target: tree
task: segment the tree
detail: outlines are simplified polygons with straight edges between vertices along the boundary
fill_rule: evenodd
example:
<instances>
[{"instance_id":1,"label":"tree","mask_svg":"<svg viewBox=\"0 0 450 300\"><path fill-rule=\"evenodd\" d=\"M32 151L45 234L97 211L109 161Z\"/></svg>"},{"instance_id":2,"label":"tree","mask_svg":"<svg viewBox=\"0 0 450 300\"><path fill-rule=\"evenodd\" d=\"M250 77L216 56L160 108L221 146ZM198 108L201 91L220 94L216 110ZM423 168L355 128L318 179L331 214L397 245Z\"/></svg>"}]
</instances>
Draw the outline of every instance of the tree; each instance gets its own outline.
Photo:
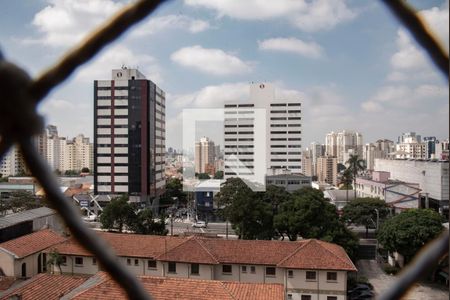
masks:
<instances>
[{"instance_id":1,"label":"tree","mask_svg":"<svg viewBox=\"0 0 450 300\"><path fill-rule=\"evenodd\" d=\"M443 229L442 222L444 221L441 215L430 209L412 209L403 212L387 220L381 227L377 235L379 243L382 244L385 249L391 252L397 252L401 254L405 257L405 262L409 261L426 243L435 238L441 233Z\"/></svg>"},{"instance_id":2,"label":"tree","mask_svg":"<svg viewBox=\"0 0 450 300\"><path fill-rule=\"evenodd\" d=\"M160 203L161 206L166 207L172 206L174 204L174 198L176 198L177 199L179 203L186 204L187 194L188 193L183 192L183 185L181 180L177 178L172 178L167 181L166 185L166 189L165 193L161 196Z\"/></svg>"},{"instance_id":3,"label":"tree","mask_svg":"<svg viewBox=\"0 0 450 300\"><path fill-rule=\"evenodd\" d=\"M356 178L359 172L365 170L365 161L359 158L359 156L357 155L350 154L350 156L346 163L347 165L348 163L348 168L352 174L353 176L353 184L355 199L356 197Z\"/></svg>"},{"instance_id":4,"label":"tree","mask_svg":"<svg viewBox=\"0 0 450 300\"><path fill-rule=\"evenodd\" d=\"M343 173L342 172L341 183L343 184L340 188L340 190L346 190L346 198L347 204L349 199L348 195L348 191L353 188L351 184L352 184L353 176L352 171L349 169L345 169ZM355 190L356 192L356 189Z\"/></svg>"},{"instance_id":5,"label":"tree","mask_svg":"<svg viewBox=\"0 0 450 300\"><path fill-rule=\"evenodd\" d=\"M302 188L294 193L287 201L281 204L279 212L274 218L274 228L282 235L286 234L290 240L297 240L298 236L305 238L313 238L335 243L342 246L353 260L355 260L358 246L358 238L346 228L344 224L340 221L336 211L336 207L328 202L324 197L321 191L310 188Z\"/></svg>"},{"instance_id":6,"label":"tree","mask_svg":"<svg viewBox=\"0 0 450 300\"><path fill-rule=\"evenodd\" d=\"M152 210L147 208L146 209L140 210L137 214L135 219L134 219L132 228L134 232L138 234L157 235L167 235L168 231L165 227L165 217L163 217L159 220L154 220Z\"/></svg>"},{"instance_id":7,"label":"tree","mask_svg":"<svg viewBox=\"0 0 450 300\"><path fill-rule=\"evenodd\" d=\"M197 176L198 179L202 180L206 180L211 179L210 175L206 173L199 173Z\"/></svg>"},{"instance_id":8,"label":"tree","mask_svg":"<svg viewBox=\"0 0 450 300\"><path fill-rule=\"evenodd\" d=\"M386 203L378 198L357 198L347 203L343 210L343 214L342 217L345 221L353 223L353 224L365 226L366 230L366 237L368 237L368 229L376 224L377 216L376 210L378 210L379 218L382 220L386 218L388 214L388 207Z\"/></svg>"},{"instance_id":9,"label":"tree","mask_svg":"<svg viewBox=\"0 0 450 300\"><path fill-rule=\"evenodd\" d=\"M12 192L10 198L7 203L5 208L9 210L9 209L13 211L14 213L28 210L38 208L43 206L39 198L32 193L28 191L14 191L16 192Z\"/></svg>"},{"instance_id":10,"label":"tree","mask_svg":"<svg viewBox=\"0 0 450 300\"><path fill-rule=\"evenodd\" d=\"M128 195L122 195L122 196L114 198L111 201L104 209L100 217L100 221L103 229L113 230L117 230L121 233L126 226L132 228L134 224L134 220L136 217L133 207L128 202Z\"/></svg>"},{"instance_id":11,"label":"tree","mask_svg":"<svg viewBox=\"0 0 450 300\"><path fill-rule=\"evenodd\" d=\"M270 239L274 236L273 225L273 212L272 205L264 201L261 196L254 192L239 178L231 178L222 184L220 192L216 195L216 199L221 207L223 216L231 223L233 228L241 239Z\"/></svg>"},{"instance_id":12,"label":"tree","mask_svg":"<svg viewBox=\"0 0 450 300\"><path fill-rule=\"evenodd\" d=\"M214 179L223 179L224 177L224 172L222 171L216 171L214 177Z\"/></svg>"},{"instance_id":13,"label":"tree","mask_svg":"<svg viewBox=\"0 0 450 300\"><path fill-rule=\"evenodd\" d=\"M90 173L90 169L86 167L83 167L81 171L81 173Z\"/></svg>"},{"instance_id":14,"label":"tree","mask_svg":"<svg viewBox=\"0 0 450 300\"><path fill-rule=\"evenodd\" d=\"M47 260L47 265L50 265L54 267L58 267L60 274L62 274L62 271L61 266L64 262L63 258L56 249L53 249L49 254ZM53 269L52 272L53 274Z\"/></svg>"},{"instance_id":15,"label":"tree","mask_svg":"<svg viewBox=\"0 0 450 300\"><path fill-rule=\"evenodd\" d=\"M265 202L271 205L274 215L278 213L279 206L287 201L291 198L291 194L288 193L285 189L285 188L273 185L269 185L266 187L266 191L262 193L257 193L261 195L261 199Z\"/></svg>"}]
</instances>

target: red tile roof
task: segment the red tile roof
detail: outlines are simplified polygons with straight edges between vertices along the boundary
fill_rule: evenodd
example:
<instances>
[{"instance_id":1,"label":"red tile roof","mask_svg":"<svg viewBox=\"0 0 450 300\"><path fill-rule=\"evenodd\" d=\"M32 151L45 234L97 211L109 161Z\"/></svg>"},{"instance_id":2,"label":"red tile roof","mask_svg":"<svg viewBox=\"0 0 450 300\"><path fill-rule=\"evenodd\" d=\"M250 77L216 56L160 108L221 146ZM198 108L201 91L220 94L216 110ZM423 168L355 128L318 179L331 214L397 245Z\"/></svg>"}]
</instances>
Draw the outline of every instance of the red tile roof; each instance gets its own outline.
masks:
<instances>
[{"instance_id":1,"label":"red tile roof","mask_svg":"<svg viewBox=\"0 0 450 300\"><path fill-rule=\"evenodd\" d=\"M153 299L158 300L180 299L189 300L208 300L212 299L229 300L280 300L284 299L284 287L280 284L260 284L229 282L225 282L210 280L198 280L175 278L151 277L143 276L139 278L147 291L152 295ZM96 285L91 285L87 284L87 288L81 291L72 298L77 300L90 299L104 300L119 299L127 299L125 292L110 278L99 273L104 278Z\"/></svg>"},{"instance_id":2,"label":"red tile roof","mask_svg":"<svg viewBox=\"0 0 450 300\"><path fill-rule=\"evenodd\" d=\"M43 250L54 245L62 242L67 239L58 234L51 230L47 229L29 234L0 244L0 249L3 249L15 255L16 257L21 258Z\"/></svg>"},{"instance_id":3,"label":"red tile roof","mask_svg":"<svg viewBox=\"0 0 450 300\"><path fill-rule=\"evenodd\" d=\"M308 269L322 269L356 271L355 267L341 246L317 240L302 240L294 242L281 241L235 240L212 239L197 237L184 238L128 234L122 234L99 232L100 236L108 242L119 256L130 257L142 257L165 261L211 264L242 264L271 265L289 268ZM76 240L72 239L53 247L61 254L90 256L91 254L78 245Z\"/></svg>"},{"instance_id":4,"label":"red tile roof","mask_svg":"<svg viewBox=\"0 0 450 300\"><path fill-rule=\"evenodd\" d=\"M341 270L356 271L356 268L345 252L340 246L322 241L310 239L312 240L305 240L299 248L277 265L279 266L288 268L311 269Z\"/></svg>"},{"instance_id":5,"label":"red tile roof","mask_svg":"<svg viewBox=\"0 0 450 300\"><path fill-rule=\"evenodd\" d=\"M15 283L16 279L15 277L4 276L0 276L0 291L2 291L6 290L12 286Z\"/></svg>"},{"instance_id":6,"label":"red tile roof","mask_svg":"<svg viewBox=\"0 0 450 300\"><path fill-rule=\"evenodd\" d=\"M22 300L49 300L58 299L83 283L89 278L85 276L56 275L46 274L39 274L32 278L4 292L4 293L0 299L10 299L11 296L16 295L20 295Z\"/></svg>"}]
</instances>

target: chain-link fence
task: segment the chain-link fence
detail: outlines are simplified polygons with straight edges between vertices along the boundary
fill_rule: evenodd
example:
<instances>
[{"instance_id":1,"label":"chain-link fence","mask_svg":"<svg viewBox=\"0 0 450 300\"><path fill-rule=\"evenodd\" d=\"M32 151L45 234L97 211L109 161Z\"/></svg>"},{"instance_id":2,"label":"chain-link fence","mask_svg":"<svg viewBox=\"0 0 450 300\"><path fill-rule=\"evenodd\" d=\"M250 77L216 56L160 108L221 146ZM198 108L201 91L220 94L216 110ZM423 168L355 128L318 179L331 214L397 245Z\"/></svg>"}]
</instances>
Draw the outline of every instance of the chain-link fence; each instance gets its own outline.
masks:
<instances>
[{"instance_id":1,"label":"chain-link fence","mask_svg":"<svg viewBox=\"0 0 450 300\"><path fill-rule=\"evenodd\" d=\"M43 187L48 198L54 207L63 218L74 236L86 249L95 255L103 267L126 292L130 299L151 299L139 281L123 266L118 262L110 247L83 224L74 207L59 190L55 176L34 147L32 141L32 136L43 131L43 119L36 113L36 106L50 91L69 77L75 69L91 59L95 55L105 46L117 38L130 27L144 18L167 0L141 0L126 7L108 22L94 32L80 45L72 49L58 62L37 78L33 79L21 69L5 60L0 52L0 160L13 144L17 144L23 153L24 159L29 169ZM382 295L380 299L398 299L416 282L429 272L443 255L448 252L449 239L447 230L442 236L425 247L415 260L402 274L393 287ZM436 41L412 9L400 0L382 0L405 25L411 32L420 45L424 47L439 70L443 72L448 81L448 70L449 66L448 55Z\"/></svg>"}]
</instances>

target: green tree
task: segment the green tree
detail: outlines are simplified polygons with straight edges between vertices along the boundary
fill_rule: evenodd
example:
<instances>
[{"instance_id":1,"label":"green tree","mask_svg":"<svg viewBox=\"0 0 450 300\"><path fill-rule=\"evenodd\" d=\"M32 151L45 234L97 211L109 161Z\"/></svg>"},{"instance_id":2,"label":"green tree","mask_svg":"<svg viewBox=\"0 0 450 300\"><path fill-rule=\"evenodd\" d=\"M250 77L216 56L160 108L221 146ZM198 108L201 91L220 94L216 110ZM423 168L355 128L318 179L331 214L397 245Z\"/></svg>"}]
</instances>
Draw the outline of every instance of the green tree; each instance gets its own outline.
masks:
<instances>
[{"instance_id":1,"label":"green tree","mask_svg":"<svg viewBox=\"0 0 450 300\"><path fill-rule=\"evenodd\" d=\"M90 169L86 167L83 167L81 171L83 173L90 173Z\"/></svg>"},{"instance_id":2,"label":"green tree","mask_svg":"<svg viewBox=\"0 0 450 300\"><path fill-rule=\"evenodd\" d=\"M254 192L239 178L231 178L222 184L221 191L216 195L216 199L221 207L223 216L231 223L233 228L241 239L270 239L274 236L273 225L273 210L272 205L264 201L261 196Z\"/></svg>"},{"instance_id":3,"label":"green tree","mask_svg":"<svg viewBox=\"0 0 450 300\"><path fill-rule=\"evenodd\" d=\"M223 179L224 177L224 172L222 171L216 171L214 177L214 179Z\"/></svg>"},{"instance_id":4,"label":"green tree","mask_svg":"<svg viewBox=\"0 0 450 300\"><path fill-rule=\"evenodd\" d=\"M39 198L32 193L28 191L14 191L16 192L12 192L10 198L7 203L5 208L9 210L9 209L13 211L14 213L28 210L38 208L43 206Z\"/></svg>"},{"instance_id":5,"label":"green tree","mask_svg":"<svg viewBox=\"0 0 450 300\"><path fill-rule=\"evenodd\" d=\"M53 249L48 255L47 261L47 265L53 266L53 268L56 267L58 267L60 275L62 272L61 266L64 262L63 258L59 253L57 250ZM52 274L53 272L54 268L53 270L52 268Z\"/></svg>"},{"instance_id":6,"label":"green tree","mask_svg":"<svg viewBox=\"0 0 450 300\"><path fill-rule=\"evenodd\" d=\"M100 221L103 229L113 230L117 230L121 233L125 227L131 228L134 226L134 222L136 218L136 214L135 213L132 205L128 203L128 195L122 195L122 196L114 198L111 201L104 209L100 217Z\"/></svg>"},{"instance_id":7,"label":"green tree","mask_svg":"<svg viewBox=\"0 0 450 300\"><path fill-rule=\"evenodd\" d=\"M274 215L278 213L279 207L281 204L286 202L291 198L291 194L289 193L282 187L277 186L273 185L269 185L266 187L266 191L262 193L258 193L263 201L271 205L272 206Z\"/></svg>"},{"instance_id":8,"label":"green tree","mask_svg":"<svg viewBox=\"0 0 450 300\"><path fill-rule=\"evenodd\" d=\"M197 178L201 180L204 180L211 179L210 175L206 173L199 173L198 175L197 173Z\"/></svg>"},{"instance_id":9,"label":"green tree","mask_svg":"<svg viewBox=\"0 0 450 300\"><path fill-rule=\"evenodd\" d=\"M348 169L349 169L353 176L353 184L355 199L356 197L356 178L359 172L365 170L365 161L359 158L359 156L350 154L350 156L346 163L348 165Z\"/></svg>"},{"instance_id":10,"label":"green tree","mask_svg":"<svg viewBox=\"0 0 450 300\"><path fill-rule=\"evenodd\" d=\"M341 183L343 184L340 188L340 190L346 190L346 200L348 204L349 198L348 193L349 190L353 189L352 184L353 179L353 175L350 169L345 169L341 177Z\"/></svg>"},{"instance_id":11,"label":"green tree","mask_svg":"<svg viewBox=\"0 0 450 300\"><path fill-rule=\"evenodd\" d=\"M274 218L274 228L282 235L287 235L290 240L297 240L298 237L319 239L341 245L347 252L352 259L355 259L358 245L358 238L346 228L344 224L340 221L336 211L336 207L328 202L323 196L322 192L318 190L310 188L302 188L292 194L292 197L280 205L279 213Z\"/></svg>"},{"instance_id":12,"label":"green tree","mask_svg":"<svg viewBox=\"0 0 450 300\"><path fill-rule=\"evenodd\" d=\"M147 208L146 209L140 210L137 214L135 219L134 219L132 228L134 232L138 234L157 235L167 235L168 231L165 227L165 217L163 217L159 220L154 220L152 210Z\"/></svg>"},{"instance_id":13,"label":"green tree","mask_svg":"<svg viewBox=\"0 0 450 300\"><path fill-rule=\"evenodd\" d=\"M342 218L346 221L358 225L365 226L366 230L366 237L368 237L368 229L376 224L377 220L377 214L376 210L378 210L379 218L381 221L387 217L389 209L386 203L378 198L357 198L347 203L343 210Z\"/></svg>"},{"instance_id":14,"label":"green tree","mask_svg":"<svg viewBox=\"0 0 450 300\"><path fill-rule=\"evenodd\" d=\"M442 221L444 221L442 216L430 209L412 209L403 212L387 220L381 227L377 235L379 243L383 245L384 248L391 252L397 252L401 254L405 257L405 262L408 262L426 243L435 238L443 231Z\"/></svg>"}]
</instances>

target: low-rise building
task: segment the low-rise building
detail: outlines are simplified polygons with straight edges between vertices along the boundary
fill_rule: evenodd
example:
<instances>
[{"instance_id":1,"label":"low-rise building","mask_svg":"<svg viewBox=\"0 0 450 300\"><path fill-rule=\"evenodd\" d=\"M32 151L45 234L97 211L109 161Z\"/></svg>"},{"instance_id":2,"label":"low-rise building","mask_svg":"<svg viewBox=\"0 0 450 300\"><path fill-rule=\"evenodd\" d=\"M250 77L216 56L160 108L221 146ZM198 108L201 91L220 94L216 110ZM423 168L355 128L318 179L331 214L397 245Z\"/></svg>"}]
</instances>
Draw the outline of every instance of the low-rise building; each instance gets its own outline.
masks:
<instances>
[{"instance_id":1,"label":"low-rise building","mask_svg":"<svg viewBox=\"0 0 450 300\"><path fill-rule=\"evenodd\" d=\"M351 201L355 199L354 191L352 190L341 190L335 189L333 190L324 190L324 198L329 199L330 203L336 206L337 211L341 211L348 202Z\"/></svg>"},{"instance_id":2,"label":"low-rise building","mask_svg":"<svg viewBox=\"0 0 450 300\"><path fill-rule=\"evenodd\" d=\"M284 188L288 192L293 192L302 188L307 187L311 187L311 177L304 175L300 173L293 174L289 173L284 173L286 174L268 175L266 177L266 185L273 185Z\"/></svg>"}]
</instances>

